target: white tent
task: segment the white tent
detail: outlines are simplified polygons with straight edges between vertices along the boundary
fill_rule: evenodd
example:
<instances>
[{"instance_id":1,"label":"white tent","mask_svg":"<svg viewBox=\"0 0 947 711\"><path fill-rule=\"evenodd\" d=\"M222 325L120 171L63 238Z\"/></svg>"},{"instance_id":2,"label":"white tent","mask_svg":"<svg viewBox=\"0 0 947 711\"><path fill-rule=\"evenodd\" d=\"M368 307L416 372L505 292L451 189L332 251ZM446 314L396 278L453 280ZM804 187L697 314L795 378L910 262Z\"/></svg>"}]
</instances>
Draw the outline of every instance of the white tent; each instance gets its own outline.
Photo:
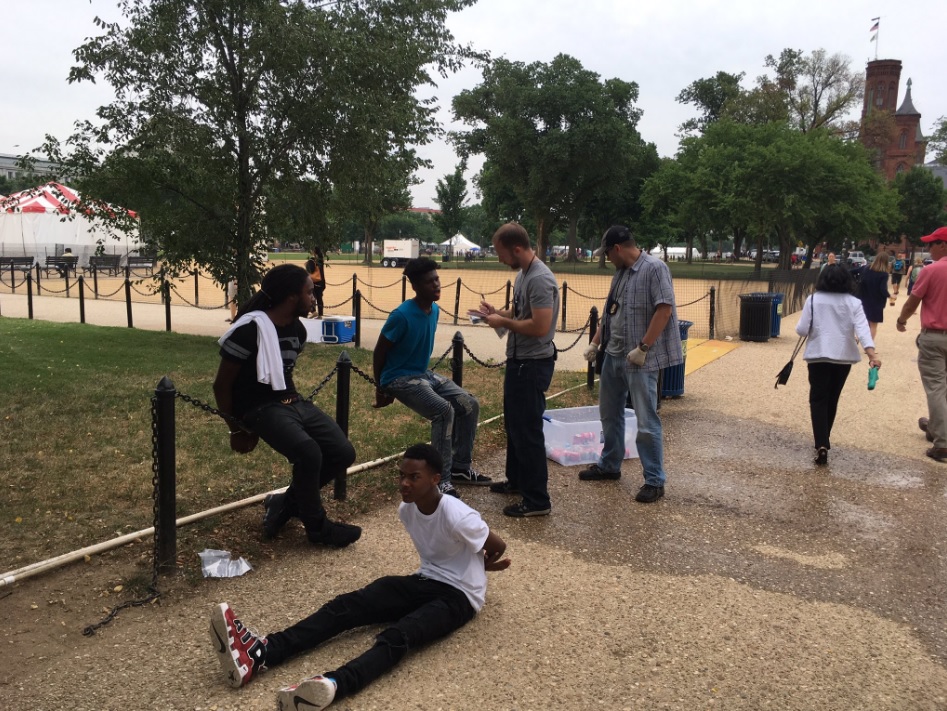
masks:
<instances>
[{"instance_id":1,"label":"white tent","mask_svg":"<svg viewBox=\"0 0 947 711\"><path fill-rule=\"evenodd\" d=\"M60 256L67 247L78 257L79 265L87 264L89 256L95 254L100 244L105 254L117 254L123 257L138 250L138 230L126 233L111 227L98 218L92 217L77 191L56 183L49 183L43 186L15 193L0 201L0 256L34 256L39 264L48 256ZM123 211L133 218L137 217L132 211ZM122 208L110 208L118 211Z\"/></svg>"},{"instance_id":2,"label":"white tent","mask_svg":"<svg viewBox=\"0 0 947 711\"><path fill-rule=\"evenodd\" d=\"M440 245L445 247L450 246L454 252L479 251L481 248L460 233L458 233L451 238L440 243Z\"/></svg>"}]
</instances>

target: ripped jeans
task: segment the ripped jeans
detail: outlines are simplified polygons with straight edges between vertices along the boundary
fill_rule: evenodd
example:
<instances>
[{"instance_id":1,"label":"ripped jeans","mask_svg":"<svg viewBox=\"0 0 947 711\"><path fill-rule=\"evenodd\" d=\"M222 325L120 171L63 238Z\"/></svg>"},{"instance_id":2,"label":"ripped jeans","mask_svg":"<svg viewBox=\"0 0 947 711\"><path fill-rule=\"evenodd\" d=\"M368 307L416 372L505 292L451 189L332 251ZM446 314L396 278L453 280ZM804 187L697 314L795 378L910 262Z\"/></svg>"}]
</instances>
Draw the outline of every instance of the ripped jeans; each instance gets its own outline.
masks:
<instances>
[{"instance_id":1,"label":"ripped jeans","mask_svg":"<svg viewBox=\"0 0 947 711\"><path fill-rule=\"evenodd\" d=\"M442 482L450 482L452 470L467 470L472 462L472 451L479 418L479 403L475 397L452 381L429 370L422 374L396 378L384 386L383 390L432 423L431 442L441 455L443 460Z\"/></svg>"},{"instance_id":2,"label":"ripped jeans","mask_svg":"<svg viewBox=\"0 0 947 711\"><path fill-rule=\"evenodd\" d=\"M297 654L309 650L346 631L367 625L393 623L377 635L375 644L367 651L334 671L324 673L337 682L336 699L357 692L399 663L406 653L450 634L474 618L475 611L463 591L448 584L415 574L408 576L387 576L376 580L360 590L338 596L307 618L281 632L267 635L266 666L274 666Z\"/></svg>"}]
</instances>

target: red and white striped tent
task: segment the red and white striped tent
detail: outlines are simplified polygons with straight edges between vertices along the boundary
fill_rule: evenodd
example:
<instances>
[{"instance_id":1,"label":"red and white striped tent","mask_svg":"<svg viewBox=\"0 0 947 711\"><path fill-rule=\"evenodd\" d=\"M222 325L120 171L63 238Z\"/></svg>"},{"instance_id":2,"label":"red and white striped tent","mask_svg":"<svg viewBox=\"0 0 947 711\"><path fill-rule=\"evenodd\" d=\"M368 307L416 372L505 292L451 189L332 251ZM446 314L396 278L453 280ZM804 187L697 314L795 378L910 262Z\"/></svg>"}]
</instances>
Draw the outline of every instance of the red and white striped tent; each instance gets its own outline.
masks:
<instances>
[{"instance_id":1,"label":"red and white striped tent","mask_svg":"<svg viewBox=\"0 0 947 711\"><path fill-rule=\"evenodd\" d=\"M79 264L83 266L100 245L106 254L119 254L125 256L138 249L138 228L129 233L122 232L94 216L94 212L103 208L115 213L120 211L132 218L137 218L136 213L99 202L84 202L78 192L64 185L53 182L16 193L0 200L0 256L33 256L41 263L46 256L59 256L68 247L79 259Z\"/></svg>"}]
</instances>

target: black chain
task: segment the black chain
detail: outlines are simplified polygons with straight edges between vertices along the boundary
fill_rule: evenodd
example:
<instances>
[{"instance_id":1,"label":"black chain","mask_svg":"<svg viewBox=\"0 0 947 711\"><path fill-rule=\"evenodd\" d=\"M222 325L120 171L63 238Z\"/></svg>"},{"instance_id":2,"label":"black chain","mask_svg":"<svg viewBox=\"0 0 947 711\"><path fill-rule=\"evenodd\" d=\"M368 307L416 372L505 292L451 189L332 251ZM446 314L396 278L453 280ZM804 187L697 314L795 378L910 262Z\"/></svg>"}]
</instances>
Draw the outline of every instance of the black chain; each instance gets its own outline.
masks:
<instances>
[{"instance_id":1,"label":"black chain","mask_svg":"<svg viewBox=\"0 0 947 711\"><path fill-rule=\"evenodd\" d=\"M314 398L321 390L332 378L336 374L338 370L338 365L336 365L310 393L306 399L312 401Z\"/></svg>"},{"instance_id":2,"label":"black chain","mask_svg":"<svg viewBox=\"0 0 947 711\"><path fill-rule=\"evenodd\" d=\"M595 301L605 300L606 296L590 296L580 293L570 286L569 291L577 296L590 300Z\"/></svg>"},{"instance_id":3,"label":"black chain","mask_svg":"<svg viewBox=\"0 0 947 711\"><path fill-rule=\"evenodd\" d=\"M709 298L710 294L709 292L701 297L691 302L685 304L677 305L677 308L681 308L689 306L697 303L705 299Z\"/></svg>"},{"instance_id":4,"label":"black chain","mask_svg":"<svg viewBox=\"0 0 947 711\"><path fill-rule=\"evenodd\" d=\"M343 306L353 300L353 296L351 296L339 304L331 305L327 305L323 308L333 310Z\"/></svg>"},{"instance_id":5,"label":"black chain","mask_svg":"<svg viewBox=\"0 0 947 711\"><path fill-rule=\"evenodd\" d=\"M383 313L388 314L392 313L392 312L381 308L372 303L372 302L363 295L361 296L362 300L368 304L372 308Z\"/></svg>"},{"instance_id":6,"label":"black chain","mask_svg":"<svg viewBox=\"0 0 947 711\"><path fill-rule=\"evenodd\" d=\"M15 289L18 286L22 286L26 281L26 274L24 273L22 281L18 285L15 280L15 274L11 269L11 282L9 285L11 289ZM2 272L0 272L0 284L7 285L3 278Z\"/></svg>"},{"instance_id":7,"label":"black chain","mask_svg":"<svg viewBox=\"0 0 947 711\"><path fill-rule=\"evenodd\" d=\"M504 362L494 364L490 364L480 360L470 349L464 342L463 347L465 351L471 358L474 362L483 367L490 368L499 368L503 367L507 364Z\"/></svg>"},{"instance_id":8,"label":"black chain","mask_svg":"<svg viewBox=\"0 0 947 711\"><path fill-rule=\"evenodd\" d=\"M152 580L146 597L136 600L127 601L112 608L108 614L98 622L89 625L84 628L82 634L87 637L95 634L96 630L107 624L122 610L131 607L138 607L146 605L159 598L161 594L158 585L159 571L158 508L159 490L158 432L157 397L152 397L151 402L152 426L152 456L153 486L153 559Z\"/></svg>"},{"instance_id":9,"label":"black chain","mask_svg":"<svg viewBox=\"0 0 947 711\"><path fill-rule=\"evenodd\" d=\"M583 326L575 329L564 329L557 332L561 333L579 333L583 332L590 326L591 314Z\"/></svg>"},{"instance_id":10,"label":"black chain","mask_svg":"<svg viewBox=\"0 0 947 711\"><path fill-rule=\"evenodd\" d=\"M392 283L383 286L379 285L373 285L372 283L364 281L362 278L357 276L356 279L369 288L382 289L390 288L397 285L400 285L402 282L400 278L396 281Z\"/></svg>"},{"instance_id":11,"label":"black chain","mask_svg":"<svg viewBox=\"0 0 947 711\"><path fill-rule=\"evenodd\" d=\"M113 292L105 294L106 293L98 293L97 295L102 298L108 298L115 295L124 288L124 281Z\"/></svg>"},{"instance_id":12,"label":"black chain","mask_svg":"<svg viewBox=\"0 0 947 711\"><path fill-rule=\"evenodd\" d=\"M448 348L431 368L431 370L436 370L441 364L447 356L453 349L453 345L448 347Z\"/></svg>"},{"instance_id":13,"label":"black chain","mask_svg":"<svg viewBox=\"0 0 947 711\"><path fill-rule=\"evenodd\" d=\"M576 346L583 337L590 322L590 319L579 333L577 337L573 343L569 346L565 348L556 348L556 351L560 353L569 351Z\"/></svg>"},{"instance_id":14,"label":"black chain","mask_svg":"<svg viewBox=\"0 0 947 711\"><path fill-rule=\"evenodd\" d=\"M352 364L350 369L374 386L377 387L378 385L374 379L366 373L359 369L356 365Z\"/></svg>"},{"instance_id":15,"label":"black chain","mask_svg":"<svg viewBox=\"0 0 947 711\"><path fill-rule=\"evenodd\" d=\"M156 290L149 293L143 292L139 290L136 286L129 281L129 286L130 284L131 289L140 295L148 297L156 295L160 293L160 290Z\"/></svg>"},{"instance_id":16,"label":"black chain","mask_svg":"<svg viewBox=\"0 0 947 711\"><path fill-rule=\"evenodd\" d=\"M41 289L45 292L56 294L61 294L66 293L67 289L65 287L60 290L52 289L47 286L43 285ZM38 283L37 290L38 294L40 287ZM73 284L70 288L73 286L77 286L77 284Z\"/></svg>"},{"instance_id":17,"label":"black chain","mask_svg":"<svg viewBox=\"0 0 947 711\"><path fill-rule=\"evenodd\" d=\"M223 418L229 423L240 426L239 420L233 416L225 414L210 405L205 403L198 399L181 392L175 391L175 397L179 398L190 404L191 404L206 412Z\"/></svg>"},{"instance_id":18,"label":"black chain","mask_svg":"<svg viewBox=\"0 0 947 711\"><path fill-rule=\"evenodd\" d=\"M201 306L195 303L192 303L179 292L175 284L170 284L170 288L177 296L177 297L187 305L194 308L205 310L214 310L228 308L230 304L214 306Z\"/></svg>"}]
</instances>

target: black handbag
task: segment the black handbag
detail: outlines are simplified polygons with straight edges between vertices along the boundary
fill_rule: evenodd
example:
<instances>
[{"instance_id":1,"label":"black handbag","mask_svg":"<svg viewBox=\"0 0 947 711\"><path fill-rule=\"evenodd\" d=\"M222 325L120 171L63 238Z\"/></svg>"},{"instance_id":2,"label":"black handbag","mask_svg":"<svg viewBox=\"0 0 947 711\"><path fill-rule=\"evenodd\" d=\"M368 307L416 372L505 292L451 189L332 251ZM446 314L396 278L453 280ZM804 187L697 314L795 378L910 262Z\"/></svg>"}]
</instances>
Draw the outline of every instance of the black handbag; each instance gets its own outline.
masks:
<instances>
[{"instance_id":1,"label":"black handbag","mask_svg":"<svg viewBox=\"0 0 947 711\"><path fill-rule=\"evenodd\" d=\"M778 385L786 385L793 369L794 361L801 349L808 336L811 332L814 319L814 294L810 301L810 307L811 311L809 331L806 335L800 336L790 359L777 375L774 389L778 389Z\"/></svg>"}]
</instances>

